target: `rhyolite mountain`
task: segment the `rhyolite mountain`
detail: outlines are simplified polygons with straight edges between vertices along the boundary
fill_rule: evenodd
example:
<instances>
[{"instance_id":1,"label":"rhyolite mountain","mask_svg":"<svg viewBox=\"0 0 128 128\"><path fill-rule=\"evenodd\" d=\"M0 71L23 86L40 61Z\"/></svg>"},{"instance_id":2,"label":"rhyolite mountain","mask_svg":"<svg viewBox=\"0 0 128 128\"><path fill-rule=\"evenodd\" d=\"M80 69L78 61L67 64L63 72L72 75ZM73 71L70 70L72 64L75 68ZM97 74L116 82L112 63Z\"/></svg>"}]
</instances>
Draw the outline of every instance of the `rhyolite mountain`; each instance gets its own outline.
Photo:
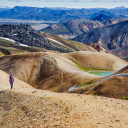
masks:
<instances>
[{"instance_id":1,"label":"rhyolite mountain","mask_svg":"<svg viewBox=\"0 0 128 128\"><path fill-rule=\"evenodd\" d=\"M100 21L104 26L108 26L118 23L122 21L124 21L128 20L128 18L119 17L115 17L115 18L105 20L101 21Z\"/></svg>"},{"instance_id":2,"label":"rhyolite mountain","mask_svg":"<svg viewBox=\"0 0 128 128\"><path fill-rule=\"evenodd\" d=\"M123 49L127 47L128 47L128 21L122 21L122 22L109 26L105 27L101 27L91 30L88 32L86 32L82 34L75 38L73 39L76 41L82 42L85 43L97 43L104 47L107 50L121 51ZM128 54L128 52L126 51L123 57L126 57Z\"/></svg>"},{"instance_id":3,"label":"rhyolite mountain","mask_svg":"<svg viewBox=\"0 0 128 128\"><path fill-rule=\"evenodd\" d=\"M49 33L49 34L62 36L66 38L70 38L75 37L83 33L84 32L91 30L98 27L103 27L104 25L97 21L88 20L84 19L74 19L76 20L71 20L67 22L58 24L56 24L49 26L48 27L41 30L42 32Z\"/></svg>"},{"instance_id":4,"label":"rhyolite mountain","mask_svg":"<svg viewBox=\"0 0 128 128\"><path fill-rule=\"evenodd\" d=\"M88 9L82 8L82 9L64 8L49 8L43 7L45 8L32 7L20 6L16 6L8 10L1 12L0 13L0 18L13 19L33 20L39 20L52 21L65 22L74 19L82 18L85 19L91 19L101 14L107 15L113 18L116 17L128 17L128 13L127 8L115 8L111 9L99 8L92 8Z\"/></svg>"},{"instance_id":5,"label":"rhyolite mountain","mask_svg":"<svg viewBox=\"0 0 128 128\"><path fill-rule=\"evenodd\" d=\"M63 52L70 52L72 51L66 48L55 45L50 43L48 39L43 35L39 33L35 30L29 25L25 24L15 25L11 25L3 24L5 25L1 25L0 28L0 37L4 37L12 39L17 43L26 44L24 45L33 46L40 47L44 48L48 50L51 50Z\"/></svg>"}]
</instances>

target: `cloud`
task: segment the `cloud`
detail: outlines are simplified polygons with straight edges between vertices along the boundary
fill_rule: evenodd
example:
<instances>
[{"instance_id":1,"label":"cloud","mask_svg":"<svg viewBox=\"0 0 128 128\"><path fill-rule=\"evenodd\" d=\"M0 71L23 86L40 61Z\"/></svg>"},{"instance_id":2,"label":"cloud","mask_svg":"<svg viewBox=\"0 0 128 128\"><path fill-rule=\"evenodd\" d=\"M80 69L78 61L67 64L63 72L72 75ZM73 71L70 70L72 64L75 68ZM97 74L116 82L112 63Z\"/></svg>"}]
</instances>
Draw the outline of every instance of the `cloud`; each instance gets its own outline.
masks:
<instances>
[{"instance_id":1,"label":"cloud","mask_svg":"<svg viewBox=\"0 0 128 128\"><path fill-rule=\"evenodd\" d=\"M47 2L87 2L91 3L92 2L96 2L109 3L115 3L128 2L128 0L9 0L7 1L16 2L21 2L30 1L34 1Z\"/></svg>"}]
</instances>

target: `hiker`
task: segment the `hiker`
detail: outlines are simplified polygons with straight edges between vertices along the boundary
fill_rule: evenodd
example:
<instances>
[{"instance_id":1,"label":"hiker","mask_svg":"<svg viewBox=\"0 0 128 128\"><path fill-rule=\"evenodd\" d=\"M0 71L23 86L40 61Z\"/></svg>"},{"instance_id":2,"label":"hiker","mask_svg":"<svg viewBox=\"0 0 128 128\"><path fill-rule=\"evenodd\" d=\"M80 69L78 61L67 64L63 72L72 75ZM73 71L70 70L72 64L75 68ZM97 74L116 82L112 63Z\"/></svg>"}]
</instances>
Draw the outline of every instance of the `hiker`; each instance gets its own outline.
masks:
<instances>
[{"instance_id":1,"label":"hiker","mask_svg":"<svg viewBox=\"0 0 128 128\"><path fill-rule=\"evenodd\" d=\"M13 84L14 80L12 73L9 78L10 86L11 84L11 90L13 88Z\"/></svg>"}]
</instances>

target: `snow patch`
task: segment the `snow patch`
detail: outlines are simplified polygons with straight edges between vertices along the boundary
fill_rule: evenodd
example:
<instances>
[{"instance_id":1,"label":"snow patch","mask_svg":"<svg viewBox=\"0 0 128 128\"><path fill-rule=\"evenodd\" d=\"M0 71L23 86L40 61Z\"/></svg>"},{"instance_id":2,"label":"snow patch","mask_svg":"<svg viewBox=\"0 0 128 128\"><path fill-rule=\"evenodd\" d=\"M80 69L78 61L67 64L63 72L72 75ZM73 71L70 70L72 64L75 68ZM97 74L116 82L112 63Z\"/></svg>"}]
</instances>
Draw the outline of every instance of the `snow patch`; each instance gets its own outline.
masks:
<instances>
[{"instance_id":1,"label":"snow patch","mask_svg":"<svg viewBox=\"0 0 128 128\"><path fill-rule=\"evenodd\" d=\"M53 39L49 38L48 39L50 40L57 43L62 45L65 46L65 45Z\"/></svg>"},{"instance_id":2,"label":"snow patch","mask_svg":"<svg viewBox=\"0 0 128 128\"><path fill-rule=\"evenodd\" d=\"M17 44L22 46L29 47L28 45L19 43L20 42L16 42L15 40L8 38L4 37L0 37L0 39L4 39L5 40L10 41ZM15 33L15 35L16 35L16 34Z\"/></svg>"},{"instance_id":3,"label":"snow patch","mask_svg":"<svg viewBox=\"0 0 128 128\"><path fill-rule=\"evenodd\" d=\"M72 88L71 86L68 91L70 91L78 88L75 84Z\"/></svg>"},{"instance_id":4,"label":"snow patch","mask_svg":"<svg viewBox=\"0 0 128 128\"><path fill-rule=\"evenodd\" d=\"M74 52L75 50L69 47L68 47L60 42L57 41L53 39L49 38L48 39L50 40L57 43L62 45L73 50Z\"/></svg>"},{"instance_id":5,"label":"snow patch","mask_svg":"<svg viewBox=\"0 0 128 128\"><path fill-rule=\"evenodd\" d=\"M15 41L11 39L3 37L0 37L0 39L2 39L10 41L15 43Z\"/></svg>"},{"instance_id":6,"label":"snow patch","mask_svg":"<svg viewBox=\"0 0 128 128\"><path fill-rule=\"evenodd\" d=\"M37 11L39 12L43 11L41 10Z\"/></svg>"},{"instance_id":7,"label":"snow patch","mask_svg":"<svg viewBox=\"0 0 128 128\"><path fill-rule=\"evenodd\" d=\"M18 34L14 34L11 36L16 36Z\"/></svg>"},{"instance_id":8,"label":"snow patch","mask_svg":"<svg viewBox=\"0 0 128 128\"><path fill-rule=\"evenodd\" d=\"M31 47L25 44L22 44L18 42L14 42L17 44L21 46L29 47Z\"/></svg>"},{"instance_id":9,"label":"snow patch","mask_svg":"<svg viewBox=\"0 0 128 128\"><path fill-rule=\"evenodd\" d=\"M31 47L25 44L18 43L19 45L27 47Z\"/></svg>"}]
</instances>

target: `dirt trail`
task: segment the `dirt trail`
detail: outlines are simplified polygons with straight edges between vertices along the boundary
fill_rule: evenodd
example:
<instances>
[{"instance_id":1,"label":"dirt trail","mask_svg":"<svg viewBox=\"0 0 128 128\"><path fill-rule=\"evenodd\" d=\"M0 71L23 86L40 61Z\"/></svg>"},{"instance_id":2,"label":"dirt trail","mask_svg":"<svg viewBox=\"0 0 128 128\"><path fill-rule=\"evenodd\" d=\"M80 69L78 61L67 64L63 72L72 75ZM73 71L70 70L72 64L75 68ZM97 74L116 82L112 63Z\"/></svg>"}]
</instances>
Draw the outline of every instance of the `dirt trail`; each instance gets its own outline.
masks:
<instances>
[{"instance_id":1,"label":"dirt trail","mask_svg":"<svg viewBox=\"0 0 128 128\"><path fill-rule=\"evenodd\" d=\"M61 93L56 93L48 91L43 90L31 89L14 89L10 91L9 89L0 92L0 127L3 128L8 128L22 127L26 128L30 127L30 128L34 127L45 128L80 128L78 127L87 128L107 128L111 127L116 128L127 128L128 126L128 117L127 119L128 111L128 101L117 99L103 97L86 95Z\"/></svg>"}]
</instances>

